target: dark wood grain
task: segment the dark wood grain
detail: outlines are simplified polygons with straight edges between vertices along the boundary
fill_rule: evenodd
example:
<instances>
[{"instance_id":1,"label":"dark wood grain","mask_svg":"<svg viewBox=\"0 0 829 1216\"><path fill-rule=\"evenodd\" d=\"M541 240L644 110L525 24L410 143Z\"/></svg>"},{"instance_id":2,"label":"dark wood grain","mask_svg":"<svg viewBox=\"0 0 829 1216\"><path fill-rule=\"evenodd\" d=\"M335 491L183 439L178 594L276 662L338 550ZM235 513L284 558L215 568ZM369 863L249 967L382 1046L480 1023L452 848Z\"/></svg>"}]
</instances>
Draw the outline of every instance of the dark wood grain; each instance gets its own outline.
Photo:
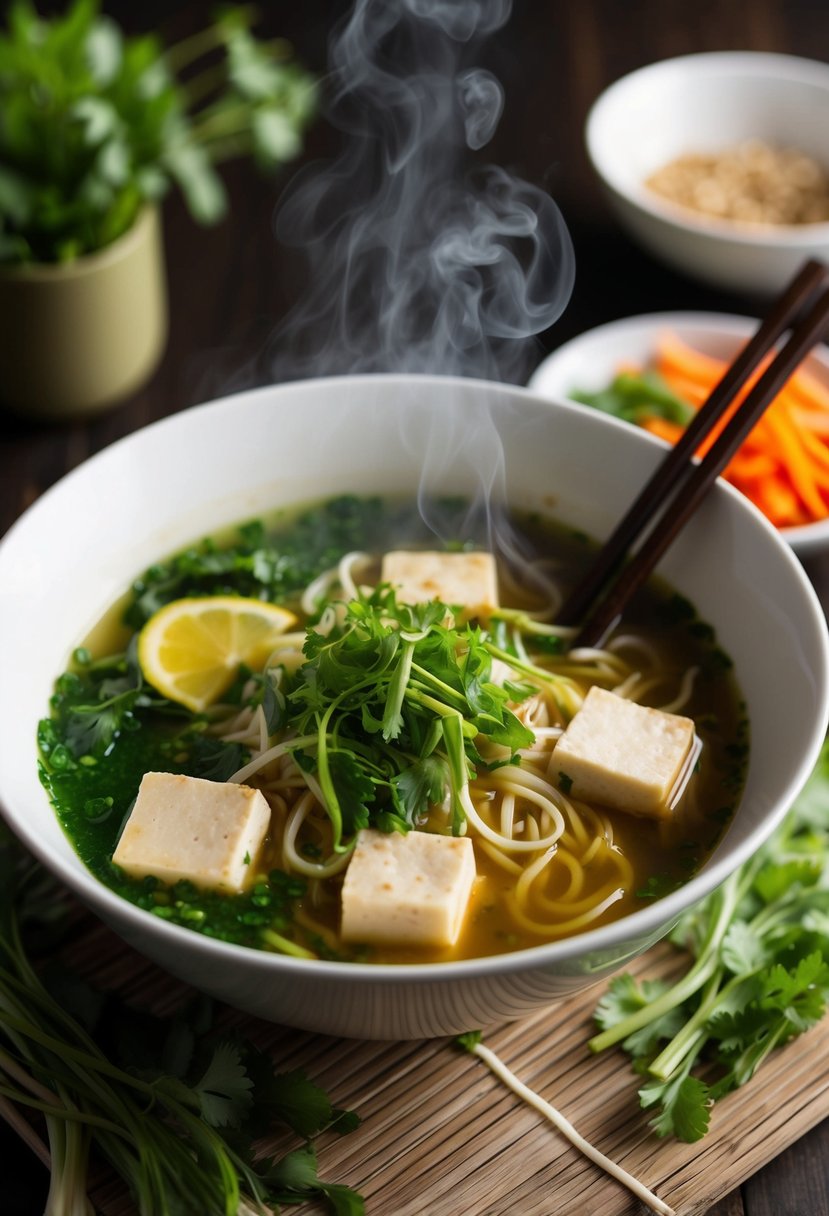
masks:
<instances>
[{"instance_id":1,"label":"dark wood grain","mask_svg":"<svg viewBox=\"0 0 829 1216\"><path fill-rule=\"evenodd\" d=\"M480 61L500 78L507 92L504 116L486 155L550 192L560 207L573 240L577 265L575 289L565 314L536 341L538 358L579 332L616 317L673 308L696 308L752 314L757 301L701 286L664 267L639 250L614 225L587 162L581 134L587 110L600 90L622 74L654 60L697 51L739 49L786 52L829 61L829 16L819 0L629 0L517 0L508 26L481 51ZM165 356L153 379L123 405L92 421L57 428L0 415L0 534L48 487L90 455L147 423L222 393L268 381L265 351L277 324L306 289L306 267L298 254L277 244L271 231L274 212L290 173L265 181L246 165L234 165L227 171L231 216L209 232L194 227L175 196L164 204L172 330ZM765 1167L738 1191L711 1209L711 1216L821 1216L829 1211L829 1125L824 1123ZM348 6L328 0L304 0L297 4L263 4L263 21L272 32L289 36L310 68L323 72L331 24ZM103 5L133 31L157 27L183 34L204 18L208 5L147 0L141 5L115 0ZM29 1216L42 1206L42 1177L24 1167L19 1151L3 1136L3 1158L22 1161L0 1205L9 1216ZM302 164L333 154L337 138L324 121L311 134ZM808 571L827 603L829 558L809 562Z\"/></svg>"}]
</instances>

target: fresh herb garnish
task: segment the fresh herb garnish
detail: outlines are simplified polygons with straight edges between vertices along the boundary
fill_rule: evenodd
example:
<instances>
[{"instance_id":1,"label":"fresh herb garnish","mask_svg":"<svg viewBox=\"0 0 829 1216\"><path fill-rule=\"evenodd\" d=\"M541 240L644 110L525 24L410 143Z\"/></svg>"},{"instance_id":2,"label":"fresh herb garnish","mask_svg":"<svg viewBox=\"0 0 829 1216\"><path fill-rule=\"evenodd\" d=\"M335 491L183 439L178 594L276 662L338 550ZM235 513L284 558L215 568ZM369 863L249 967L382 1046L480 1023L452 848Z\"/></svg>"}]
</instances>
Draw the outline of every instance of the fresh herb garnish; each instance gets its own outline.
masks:
<instances>
[{"instance_id":1,"label":"fresh herb garnish","mask_svg":"<svg viewBox=\"0 0 829 1216\"><path fill-rule=\"evenodd\" d=\"M385 829L409 830L431 805L450 798L453 831L463 831L469 783L479 759L476 741L483 737L513 754L532 743L534 736L509 707L510 692L491 681L493 646L482 631L469 625L457 628L447 623L447 608L438 602L415 606L398 604L393 590L384 585L348 604L344 622L326 634L309 631L304 648L307 660L287 687L287 721L300 737L313 737L313 743L302 750L315 769L333 830L335 848L348 848L348 838L371 822Z\"/></svg>"},{"instance_id":2,"label":"fresh herb garnish","mask_svg":"<svg viewBox=\"0 0 829 1216\"><path fill-rule=\"evenodd\" d=\"M145 682L137 658L137 639L133 636L125 652L92 662L87 659L75 669L63 673L56 682L56 689L51 699L52 717L39 724L39 741L41 754L52 767L65 767L73 761L88 762L102 757L121 733L139 729L138 716L142 710L157 709L175 719L182 719L186 713L180 706L163 698ZM56 761L55 750L58 746L67 753L63 763L59 754Z\"/></svg>"},{"instance_id":3,"label":"fresh herb garnish","mask_svg":"<svg viewBox=\"0 0 829 1216\"><path fill-rule=\"evenodd\" d=\"M597 1052L619 1042L632 1058L634 1069L646 1078L639 1092L641 1107L655 1111L651 1124L657 1133L693 1143L707 1132L712 1103L751 1079L771 1052L812 1026L824 1015L829 997L829 748L826 744L812 776L782 825L769 842L697 907L684 915L670 936L675 945L691 953L693 964L673 985L637 982L627 974L612 980L594 1015L601 1029L589 1046ZM704 1080L692 1071L703 1063L710 1066Z\"/></svg>"},{"instance_id":4,"label":"fresh herb garnish","mask_svg":"<svg viewBox=\"0 0 829 1216\"><path fill-rule=\"evenodd\" d=\"M558 785L561 792L567 795L571 792L573 783L572 777L562 771L560 771L558 775Z\"/></svg>"}]
</instances>

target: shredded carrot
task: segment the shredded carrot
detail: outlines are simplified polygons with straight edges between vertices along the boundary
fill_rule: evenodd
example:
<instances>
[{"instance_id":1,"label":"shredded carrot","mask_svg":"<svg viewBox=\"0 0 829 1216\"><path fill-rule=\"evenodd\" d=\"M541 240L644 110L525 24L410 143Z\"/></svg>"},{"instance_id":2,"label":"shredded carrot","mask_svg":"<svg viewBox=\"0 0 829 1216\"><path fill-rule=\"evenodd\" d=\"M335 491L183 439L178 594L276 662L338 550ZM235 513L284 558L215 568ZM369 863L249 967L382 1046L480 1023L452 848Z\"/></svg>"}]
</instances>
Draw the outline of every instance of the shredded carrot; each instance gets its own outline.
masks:
<instances>
[{"instance_id":1,"label":"shredded carrot","mask_svg":"<svg viewBox=\"0 0 829 1216\"><path fill-rule=\"evenodd\" d=\"M777 396L725 470L724 476L759 507L777 527L791 527L829 517L829 385L808 369L799 368ZM674 333L661 334L651 366L661 375L675 394L697 409L721 377L727 365L725 361L694 349ZM675 422L649 416L641 422L642 427L674 444L682 430ZM701 456L715 440L725 420L697 451Z\"/></svg>"},{"instance_id":2,"label":"shredded carrot","mask_svg":"<svg viewBox=\"0 0 829 1216\"><path fill-rule=\"evenodd\" d=\"M792 486L809 513L816 519L826 514L825 504L816 485L812 465L794 429L783 411L769 411L767 418L775 437L782 462L787 467Z\"/></svg>"},{"instance_id":3,"label":"shredded carrot","mask_svg":"<svg viewBox=\"0 0 829 1216\"><path fill-rule=\"evenodd\" d=\"M788 385L792 396L811 408L819 407L825 411L829 411L829 385L807 369L801 366Z\"/></svg>"},{"instance_id":4,"label":"shredded carrot","mask_svg":"<svg viewBox=\"0 0 829 1216\"><path fill-rule=\"evenodd\" d=\"M748 482L772 476L777 472L778 464L769 454L761 451L749 451L745 444L733 458L728 467L729 480L733 478L736 483L743 481Z\"/></svg>"},{"instance_id":5,"label":"shredded carrot","mask_svg":"<svg viewBox=\"0 0 829 1216\"><path fill-rule=\"evenodd\" d=\"M829 470L829 429L826 432L805 422L792 411L791 416L793 424L798 427L801 439L803 443L815 461L822 469ZM829 428L829 410L824 424Z\"/></svg>"},{"instance_id":6,"label":"shredded carrot","mask_svg":"<svg viewBox=\"0 0 829 1216\"><path fill-rule=\"evenodd\" d=\"M692 348L676 335L670 332L666 332L661 335L657 349L657 362L664 368L669 368L686 379L701 385L711 384L721 377L727 365L725 360L705 354Z\"/></svg>"},{"instance_id":7,"label":"shredded carrot","mask_svg":"<svg viewBox=\"0 0 829 1216\"><path fill-rule=\"evenodd\" d=\"M793 526L807 522L805 515L799 507L796 494L785 482L769 479L756 488L754 500L757 506L770 518L776 518L780 527Z\"/></svg>"},{"instance_id":8,"label":"shredded carrot","mask_svg":"<svg viewBox=\"0 0 829 1216\"><path fill-rule=\"evenodd\" d=\"M829 437L829 407L824 414L813 409L806 409L794 404L790 411L793 420L798 426L802 426L806 433L818 435L825 438Z\"/></svg>"},{"instance_id":9,"label":"shredded carrot","mask_svg":"<svg viewBox=\"0 0 829 1216\"><path fill-rule=\"evenodd\" d=\"M683 432L683 426L670 420L657 416L648 416L643 418L640 425L649 432L671 444L675 444Z\"/></svg>"}]
</instances>

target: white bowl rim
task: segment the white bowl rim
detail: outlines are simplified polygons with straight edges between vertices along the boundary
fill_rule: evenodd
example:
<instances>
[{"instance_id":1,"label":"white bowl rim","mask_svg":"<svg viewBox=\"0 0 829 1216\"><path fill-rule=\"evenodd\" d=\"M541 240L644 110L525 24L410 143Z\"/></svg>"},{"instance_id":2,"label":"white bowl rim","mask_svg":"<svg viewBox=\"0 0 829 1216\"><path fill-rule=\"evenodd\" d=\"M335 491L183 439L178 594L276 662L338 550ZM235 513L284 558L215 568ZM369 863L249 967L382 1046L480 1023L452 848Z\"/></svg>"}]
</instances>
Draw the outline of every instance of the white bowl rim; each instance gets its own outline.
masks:
<instances>
[{"instance_id":1,"label":"white bowl rim","mask_svg":"<svg viewBox=\"0 0 829 1216\"><path fill-rule=\"evenodd\" d=\"M789 802L782 799L774 814L761 821L727 857L711 857L703 870L675 891L608 925L568 938L502 954L435 963L384 964L300 959L225 942L159 919L121 897L95 877L76 855L77 867L68 868L60 858L56 859L20 817L0 803L0 815L38 859L88 906L122 932L134 926L137 936L148 929L148 916L154 938L216 961L238 959L241 950L258 969L290 976L306 974L308 966L324 976L379 986L393 982L434 984L544 968L545 964L559 964L583 955L605 953L632 941L664 934L664 927L716 888L766 841L787 814ZM266 385L208 401L157 420L115 441L74 468L41 495L0 539L0 554L11 536L67 482L86 475L85 470L131 442L134 435L170 431L207 412L232 411L242 402L271 395L280 385ZM461 383L483 391L502 390L569 413L585 408L567 400L551 400L520 386L477 379L433 375L387 373L358 376L321 377L290 383L297 389L313 389L321 383L359 388L361 381L372 384L380 380L401 385ZM791 550L782 544L779 557L789 563L814 616L822 639L822 727L815 732L789 784L792 798L809 777L817 761L829 717L829 641L823 611L816 594ZM727 483L720 483L722 492L734 497L774 536L776 532L756 508ZM663 448L662 442L641 430L641 441ZM629 424L604 415L607 424L629 430Z\"/></svg>"},{"instance_id":2,"label":"white bowl rim","mask_svg":"<svg viewBox=\"0 0 829 1216\"><path fill-rule=\"evenodd\" d=\"M549 396L543 388L545 376L551 372L559 361L569 357L581 345L592 346L594 342L627 331L639 333L651 330L656 334L659 330L674 328L678 331L691 328L702 330L709 329L726 337L749 338L760 323L759 319L745 315L706 311L679 310L634 315L610 321L584 331L565 342L537 365L528 382L528 389ZM829 545L829 517L812 523L777 529L783 540L799 553L804 554ZM829 375L829 344L821 343L811 352L824 363Z\"/></svg>"},{"instance_id":3,"label":"white bowl rim","mask_svg":"<svg viewBox=\"0 0 829 1216\"><path fill-rule=\"evenodd\" d=\"M624 75L606 87L590 106L585 123L585 142L589 158L598 176L619 196L677 232L692 232L724 244L731 243L748 247L809 248L829 241L829 220L799 225L785 224L752 227L694 212L659 196L641 183L633 190L617 179L598 152L596 132L607 111L627 88L646 78L656 78L680 70L713 69L719 74L733 78L735 71L746 77L762 77L772 73L776 78L822 85L829 93L829 64L803 57L771 52L733 51L714 51L690 54L647 64Z\"/></svg>"}]
</instances>

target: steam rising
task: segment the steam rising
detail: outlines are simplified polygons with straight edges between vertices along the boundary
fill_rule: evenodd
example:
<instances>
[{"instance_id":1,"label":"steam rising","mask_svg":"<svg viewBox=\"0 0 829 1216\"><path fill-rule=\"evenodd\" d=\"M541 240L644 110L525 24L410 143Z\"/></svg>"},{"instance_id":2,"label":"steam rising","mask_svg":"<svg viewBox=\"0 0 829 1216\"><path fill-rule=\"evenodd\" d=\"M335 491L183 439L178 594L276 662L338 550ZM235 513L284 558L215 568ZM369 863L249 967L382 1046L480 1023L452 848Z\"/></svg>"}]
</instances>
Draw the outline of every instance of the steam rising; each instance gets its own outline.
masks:
<instances>
[{"instance_id":1,"label":"steam rising","mask_svg":"<svg viewBox=\"0 0 829 1216\"><path fill-rule=\"evenodd\" d=\"M284 243L303 247L308 259L308 291L274 338L271 370L276 379L343 373L393 371L454 374L521 383L532 365L532 337L553 324L569 300L575 265L569 237L556 205L544 192L495 166L467 163L491 138L503 110L503 90L492 74L467 62L482 38L500 29L510 15L511 0L358 0L330 43L329 119L344 135L342 152L332 164L312 165L293 182L277 216L277 235Z\"/></svg>"}]
</instances>

